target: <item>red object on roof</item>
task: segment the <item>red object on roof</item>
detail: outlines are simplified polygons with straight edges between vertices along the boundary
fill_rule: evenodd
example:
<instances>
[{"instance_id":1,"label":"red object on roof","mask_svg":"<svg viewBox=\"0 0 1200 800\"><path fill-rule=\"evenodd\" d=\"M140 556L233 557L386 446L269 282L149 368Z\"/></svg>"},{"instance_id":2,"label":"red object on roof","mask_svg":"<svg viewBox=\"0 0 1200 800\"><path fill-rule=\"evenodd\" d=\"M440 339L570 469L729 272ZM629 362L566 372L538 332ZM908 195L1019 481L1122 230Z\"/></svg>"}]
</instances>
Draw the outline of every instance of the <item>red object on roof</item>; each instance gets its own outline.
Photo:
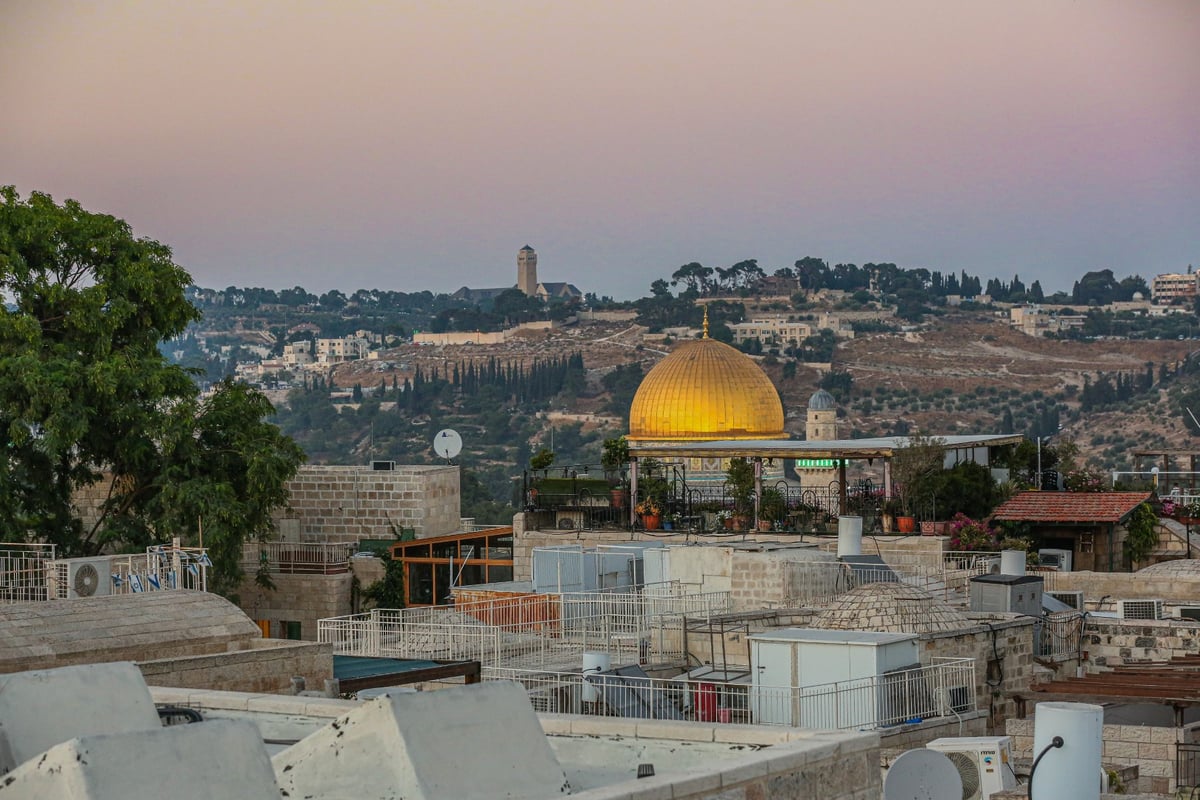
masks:
<instances>
[{"instance_id":1,"label":"red object on roof","mask_svg":"<svg viewBox=\"0 0 1200 800\"><path fill-rule=\"evenodd\" d=\"M1117 523L1129 515L1136 507L1150 498L1150 492L1103 492L1097 493L1046 491L1026 491L1015 496L999 506L991 517L993 521L1059 522L1066 523Z\"/></svg>"}]
</instances>

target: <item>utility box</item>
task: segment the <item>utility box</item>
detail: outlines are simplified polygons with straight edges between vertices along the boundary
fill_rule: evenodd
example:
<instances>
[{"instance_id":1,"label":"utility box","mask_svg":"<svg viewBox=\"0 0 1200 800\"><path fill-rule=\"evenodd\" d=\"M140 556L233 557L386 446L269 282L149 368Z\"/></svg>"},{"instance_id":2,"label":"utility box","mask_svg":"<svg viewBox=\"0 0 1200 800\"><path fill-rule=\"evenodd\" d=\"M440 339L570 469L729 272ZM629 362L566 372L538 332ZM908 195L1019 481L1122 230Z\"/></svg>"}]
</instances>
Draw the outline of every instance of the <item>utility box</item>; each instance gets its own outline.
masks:
<instances>
[{"instance_id":1,"label":"utility box","mask_svg":"<svg viewBox=\"0 0 1200 800\"><path fill-rule=\"evenodd\" d=\"M754 722L812 728L872 727L891 715L889 699L895 694L888 673L919 667L918 637L914 634L793 628L750 636L752 676L751 707Z\"/></svg>"},{"instance_id":2,"label":"utility box","mask_svg":"<svg viewBox=\"0 0 1200 800\"><path fill-rule=\"evenodd\" d=\"M1022 576L991 574L973 577L970 582L970 611L976 613L998 612L1015 613L1038 617L1042 616L1042 598L1044 587L1044 580L1039 576L1026 575Z\"/></svg>"}]
</instances>

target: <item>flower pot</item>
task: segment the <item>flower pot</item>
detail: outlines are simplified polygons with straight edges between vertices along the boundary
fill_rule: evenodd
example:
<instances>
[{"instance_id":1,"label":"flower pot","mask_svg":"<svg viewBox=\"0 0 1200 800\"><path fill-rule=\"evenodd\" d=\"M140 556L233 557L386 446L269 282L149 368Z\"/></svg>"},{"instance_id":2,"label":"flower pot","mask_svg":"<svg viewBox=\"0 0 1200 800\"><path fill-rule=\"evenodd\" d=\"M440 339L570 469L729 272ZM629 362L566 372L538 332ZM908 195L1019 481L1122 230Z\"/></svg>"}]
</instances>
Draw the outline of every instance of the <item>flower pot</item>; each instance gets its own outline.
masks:
<instances>
[{"instance_id":1,"label":"flower pot","mask_svg":"<svg viewBox=\"0 0 1200 800\"><path fill-rule=\"evenodd\" d=\"M901 533L912 533L916 531L916 521L914 517L908 516L898 516L895 521L896 521L897 530Z\"/></svg>"},{"instance_id":2,"label":"flower pot","mask_svg":"<svg viewBox=\"0 0 1200 800\"><path fill-rule=\"evenodd\" d=\"M628 490L621 488L615 488L611 490L611 506L614 508L624 508L627 506L629 499L629 494Z\"/></svg>"},{"instance_id":3,"label":"flower pot","mask_svg":"<svg viewBox=\"0 0 1200 800\"><path fill-rule=\"evenodd\" d=\"M661 514L645 514L641 517L643 525L646 530L656 530L660 529L662 521Z\"/></svg>"}]
</instances>

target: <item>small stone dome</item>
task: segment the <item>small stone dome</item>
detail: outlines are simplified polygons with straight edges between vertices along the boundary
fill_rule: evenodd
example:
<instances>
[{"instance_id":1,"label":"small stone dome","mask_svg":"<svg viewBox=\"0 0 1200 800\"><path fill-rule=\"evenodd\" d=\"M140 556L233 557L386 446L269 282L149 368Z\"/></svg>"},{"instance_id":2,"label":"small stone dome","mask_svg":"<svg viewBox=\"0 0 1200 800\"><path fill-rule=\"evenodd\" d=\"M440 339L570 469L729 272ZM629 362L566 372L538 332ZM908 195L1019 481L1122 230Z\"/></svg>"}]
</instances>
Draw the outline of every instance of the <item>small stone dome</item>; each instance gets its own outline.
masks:
<instances>
[{"instance_id":1,"label":"small stone dome","mask_svg":"<svg viewBox=\"0 0 1200 800\"><path fill-rule=\"evenodd\" d=\"M1177 559L1153 564L1139 570L1135 574L1151 577L1196 577L1200 576L1200 559Z\"/></svg>"},{"instance_id":2,"label":"small stone dome","mask_svg":"<svg viewBox=\"0 0 1200 800\"><path fill-rule=\"evenodd\" d=\"M725 343L707 337L681 343L645 376L631 404L629 439L633 441L697 441L731 439L786 439L783 408L779 395L770 379L753 359Z\"/></svg>"},{"instance_id":3,"label":"small stone dome","mask_svg":"<svg viewBox=\"0 0 1200 800\"><path fill-rule=\"evenodd\" d=\"M832 410L836 408L836 400L832 394L823 389L820 389L812 394L808 403L808 410L813 411L828 410Z\"/></svg>"},{"instance_id":4,"label":"small stone dome","mask_svg":"<svg viewBox=\"0 0 1200 800\"><path fill-rule=\"evenodd\" d=\"M876 582L861 585L835 598L830 607L815 617L811 624L813 628L836 630L851 630L917 633L957 630L970 627L972 623L959 611L922 589L899 582Z\"/></svg>"}]
</instances>

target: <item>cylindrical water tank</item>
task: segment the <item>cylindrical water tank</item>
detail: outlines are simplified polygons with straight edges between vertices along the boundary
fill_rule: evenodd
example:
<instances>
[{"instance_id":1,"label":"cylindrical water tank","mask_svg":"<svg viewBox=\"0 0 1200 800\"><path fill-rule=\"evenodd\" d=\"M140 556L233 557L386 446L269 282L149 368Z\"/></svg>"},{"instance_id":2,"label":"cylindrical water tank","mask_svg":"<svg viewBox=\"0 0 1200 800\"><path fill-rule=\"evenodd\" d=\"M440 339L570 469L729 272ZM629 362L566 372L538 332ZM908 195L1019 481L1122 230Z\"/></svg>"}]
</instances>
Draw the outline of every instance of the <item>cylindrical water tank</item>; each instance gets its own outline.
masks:
<instances>
[{"instance_id":1,"label":"cylindrical water tank","mask_svg":"<svg viewBox=\"0 0 1200 800\"><path fill-rule=\"evenodd\" d=\"M1000 570L1002 575L1023 576L1026 574L1026 555L1025 551L1019 550L1003 550L1001 553Z\"/></svg>"},{"instance_id":2,"label":"cylindrical water tank","mask_svg":"<svg viewBox=\"0 0 1200 800\"><path fill-rule=\"evenodd\" d=\"M862 518L858 516L839 516L838 521L838 546L837 553L838 557L861 555L862 547Z\"/></svg>"},{"instance_id":3,"label":"cylindrical water tank","mask_svg":"<svg viewBox=\"0 0 1200 800\"><path fill-rule=\"evenodd\" d=\"M1056 735L1063 739L1062 748L1051 748L1039 762L1031 782L1031 796L1045 800L1056 798L1071 798L1075 800L1090 800L1099 798L1101 787L1101 766L1103 710L1100 705L1068 702L1041 702L1035 706L1035 724L1033 752L1035 757L1051 744Z\"/></svg>"},{"instance_id":4,"label":"cylindrical water tank","mask_svg":"<svg viewBox=\"0 0 1200 800\"><path fill-rule=\"evenodd\" d=\"M582 657L582 671L585 677L581 694L583 702L595 703L599 698L598 690L587 679L587 675L593 675L609 671L611 664L609 653L597 652L583 652Z\"/></svg>"}]
</instances>

